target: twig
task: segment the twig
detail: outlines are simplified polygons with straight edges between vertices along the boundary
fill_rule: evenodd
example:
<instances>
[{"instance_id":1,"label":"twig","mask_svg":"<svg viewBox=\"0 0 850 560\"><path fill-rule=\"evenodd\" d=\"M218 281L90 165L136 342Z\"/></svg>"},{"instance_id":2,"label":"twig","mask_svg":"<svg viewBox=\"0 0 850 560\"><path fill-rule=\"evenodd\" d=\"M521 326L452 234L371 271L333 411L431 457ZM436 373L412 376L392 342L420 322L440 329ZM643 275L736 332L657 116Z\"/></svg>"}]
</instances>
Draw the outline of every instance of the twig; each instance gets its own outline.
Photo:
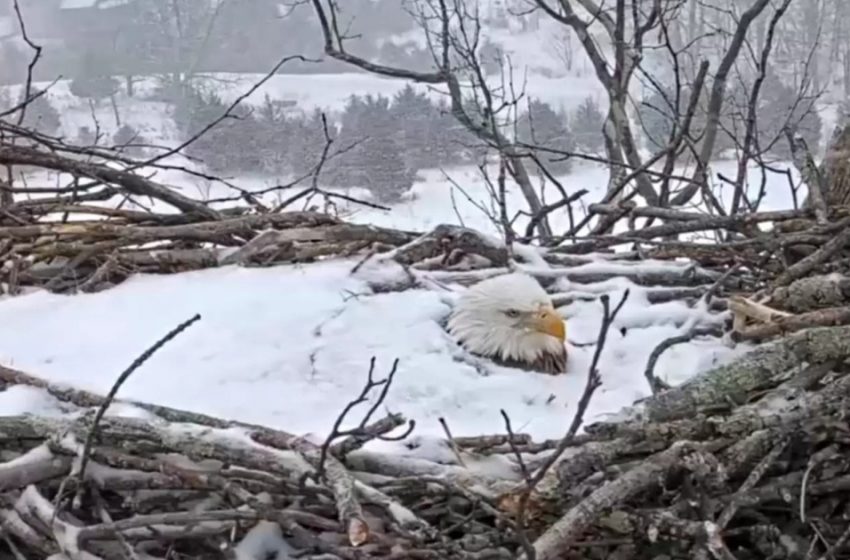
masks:
<instances>
[{"instance_id":1,"label":"twig","mask_svg":"<svg viewBox=\"0 0 850 560\"><path fill-rule=\"evenodd\" d=\"M771 322L744 327L734 333L736 340L757 341L814 327L846 325L850 323L850 307L837 307L817 310L797 315L791 315L779 316Z\"/></svg>"},{"instance_id":2,"label":"twig","mask_svg":"<svg viewBox=\"0 0 850 560\"><path fill-rule=\"evenodd\" d=\"M389 415L366 426L359 430L354 430L355 433L331 445L330 450L333 454L339 457L343 457L349 453L361 447L370 441L377 439L384 441L393 441L399 439L403 439L410 435L416 424L414 420L407 421L401 414L390 414ZM386 434L405 424L407 422L407 427L403 433L395 436L387 436Z\"/></svg>"},{"instance_id":3,"label":"twig","mask_svg":"<svg viewBox=\"0 0 850 560\"><path fill-rule=\"evenodd\" d=\"M144 364L157 351L201 318L201 314L196 314L173 329L155 343L134 360L126 370L120 374L97 411L86 438L82 452L79 468L76 474L80 482L84 480L86 467L89 459L99 423L121 387L131 374Z\"/></svg>"},{"instance_id":4,"label":"twig","mask_svg":"<svg viewBox=\"0 0 850 560\"><path fill-rule=\"evenodd\" d=\"M649 357L644 372L644 376L649 384L652 393L656 394L661 391L668 389L669 385L654 375L654 369L661 355L668 349L676 345L689 342L699 336L722 336L722 331L717 328L696 328L684 334L671 337L661 342L654 348Z\"/></svg>"},{"instance_id":5,"label":"twig","mask_svg":"<svg viewBox=\"0 0 850 560\"><path fill-rule=\"evenodd\" d=\"M460 465L465 468L467 467L457 446L455 443L455 441L450 429L444 417L439 417L438 421L441 425L443 429L447 439L447 443L449 447L452 451Z\"/></svg>"},{"instance_id":6,"label":"twig","mask_svg":"<svg viewBox=\"0 0 850 560\"><path fill-rule=\"evenodd\" d=\"M316 469L316 476L320 481L324 476L324 467L331 445L337 438L354 435L362 434L377 409L384 401L397 371L399 360L395 359L387 377L380 380L374 380L374 374L376 359L374 355L370 360L370 364L367 376L367 381L358 397L348 403L335 421L330 432L321 447L319 464ZM380 386L382 389L376 401L363 418L357 428L350 430L342 430L341 426L348 413L355 407L367 401L370 391Z\"/></svg>"},{"instance_id":7,"label":"twig","mask_svg":"<svg viewBox=\"0 0 850 560\"><path fill-rule=\"evenodd\" d=\"M600 296L600 301L603 307L603 316L593 358L588 371L586 385L568 431L555 450L538 470L532 478L532 489L537 485L547 472L566 450L583 422L584 414L596 389L602 385L602 379L598 370L598 364L607 339L608 333L617 315L622 308L630 294L630 290L626 289L623 293L621 300L614 309L610 310L609 298L607 294Z\"/></svg>"},{"instance_id":8,"label":"twig","mask_svg":"<svg viewBox=\"0 0 850 560\"><path fill-rule=\"evenodd\" d=\"M717 527L721 530L725 529L728 524L736 514L741 504L741 502L736 498L748 492L757 485L776 460L785 449L788 444L788 440L784 439L776 444L752 471L741 485L736 495L721 513L717 519L716 523Z\"/></svg>"},{"instance_id":9,"label":"twig","mask_svg":"<svg viewBox=\"0 0 850 560\"><path fill-rule=\"evenodd\" d=\"M512 427L510 418L503 408L500 412L503 417L510 447L518 463L526 488L532 488L532 479L531 474L520 452L515 443L515 434ZM517 532L518 538L527 558L531 559L535 558L535 552L531 542L528 537L524 522L525 510L527 503L522 502L522 495L520 499L521 508L518 512L515 530Z\"/></svg>"},{"instance_id":10,"label":"twig","mask_svg":"<svg viewBox=\"0 0 850 560\"><path fill-rule=\"evenodd\" d=\"M113 524L114 521L107 508L106 502L98 489L94 491L94 497L97 511L102 523L109 524ZM138 560L138 556L132 547L120 532L116 531L115 536L121 547L124 557L129 560Z\"/></svg>"},{"instance_id":11,"label":"twig","mask_svg":"<svg viewBox=\"0 0 850 560\"><path fill-rule=\"evenodd\" d=\"M656 483L659 477L681 463L684 455L698 449L698 445L687 441L681 441L674 444L668 449L646 459L618 478L602 485L571 509L535 541L534 546L537 560L553 560L560 557L561 552L572 544L588 525L596 520L600 513L626 500ZM532 560L522 556L521 560Z\"/></svg>"},{"instance_id":12,"label":"twig","mask_svg":"<svg viewBox=\"0 0 850 560\"><path fill-rule=\"evenodd\" d=\"M835 558L835 554L850 540L850 525L842 532L842 533L835 543L830 546L824 554L820 556L818 560L827 560L831 558Z\"/></svg>"},{"instance_id":13,"label":"twig","mask_svg":"<svg viewBox=\"0 0 850 560\"><path fill-rule=\"evenodd\" d=\"M837 253L846 247L850 241L850 227L844 227L835 236L813 253L788 268L778 276L774 282L775 287L784 286L807 275L816 267L828 261Z\"/></svg>"},{"instance_id":14,"label":"twig","mask_svg":"<svg viewBox=\"0 0 850 560\"><path fill-rule=\"evenodd\" d=\"M560 441L557 447L547 458L525 485L520 496L516 516L519 529L524 531L526 511L532 493L574 440L575 436L583 422L583 418L594 392L603 384L598 368L598 364L607 339L608 333L617 315L625 303L630 293L628 289L623 292L621 300L613 310L610 309L609 296L605 294L599 297L603 308L603 315L594 355L587 374L587 379L584 391L579 401L578 406L567 432ZM531 554L526 560L536 560L536 554L532 547Z\"/></svg>"}]
</instances>

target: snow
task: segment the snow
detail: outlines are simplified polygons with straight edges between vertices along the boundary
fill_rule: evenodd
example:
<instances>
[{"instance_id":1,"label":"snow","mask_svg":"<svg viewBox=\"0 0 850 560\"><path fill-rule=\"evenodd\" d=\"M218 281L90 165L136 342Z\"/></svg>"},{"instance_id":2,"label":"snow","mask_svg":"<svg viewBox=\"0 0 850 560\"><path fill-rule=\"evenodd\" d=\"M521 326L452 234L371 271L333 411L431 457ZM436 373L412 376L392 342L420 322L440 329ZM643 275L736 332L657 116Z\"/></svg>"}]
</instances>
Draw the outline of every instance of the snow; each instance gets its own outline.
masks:
<instances>
[{"instance_id":1,"label":"snow","mask_svg":"<svg viewBox=\"0 0 850 560\"><path fill-rule=\"evenodd\" d=\"M0 363L86 390L106 394L117 376L135 357L174 326L198 312L203 318L157 353L128 379L118 396L274 427L299 434L324 435L345 405L359 393L366 379L371 357L376 359L375 378L386 376L396 358L400 362L385 405L376 413L399 412L417 421L416 435L443 436L438 418L445 417L456 437L503 432L500 408L510 413L515 429L542 438L558 437L572 418L594 348L572 345L566 375L552 376L500 367L465 354L442 328L457 292L425 289L394 293L373 294L368 281L393 272L378 263L364 267L362 276L350 274L354 259L259 269L232 267L162 276L137 276L114 288L95 294L64 296L38 292L0 301ZM595 421L650 394L642 373L650 352L663 340L679 333L684 323L704 324L714 319L677 301L649 306L640 287L631 284L632 294L614 325L600 367L604 384L592 401L586 420ZM696 341L667 350L657 365L656 374L670 383L680 382L739 353L718 342ZM560 309L568 321L568 338L575 344L595 342L602 314L598 301L577 301ZM26 410L58 415L57 404L34 389L12 388L0 394L0 413L16 415ZM627 280L601 285L618 302ZM347 423L358 422L366 407L357 407ZM140 414L125 406L125 414Z\"/></svg>"},{"instance_id":2,"label":"snow","mask_svg":"<svg viewBox=\"0 0 850 560\"><path fill-rule=\"evenodd\" d=\"M5 415L12 415L33 414L45 417L58 418L63 416L67 413L67 409L63 407L62 403L44 391L36 388L20 385L13 385L0 392L0 410Z\"/></svg>"},{"instance_id":3,"label":"snow","mask_svg":"<svg viewBox=\"0 0 850 560\"><path fill-rule=\"evenodd\" d=\"M4 471L9 472L16 468L30 463L37 462L52 458L53 454L48 445L42 444L13 459L4 462L0 468L0 472Z\"/></svg>"},{"instance_id":4,"label":"snow","mask_svg":"<svg viewBox=\"0 0 850 560\"><path fill-rule=\"evenodd\" d=\"M295 549L285 541L279 524L266 521L261 521L252 528L233 549L236 560L285 560L290 558Z\"/></svg>"}]
</instances>

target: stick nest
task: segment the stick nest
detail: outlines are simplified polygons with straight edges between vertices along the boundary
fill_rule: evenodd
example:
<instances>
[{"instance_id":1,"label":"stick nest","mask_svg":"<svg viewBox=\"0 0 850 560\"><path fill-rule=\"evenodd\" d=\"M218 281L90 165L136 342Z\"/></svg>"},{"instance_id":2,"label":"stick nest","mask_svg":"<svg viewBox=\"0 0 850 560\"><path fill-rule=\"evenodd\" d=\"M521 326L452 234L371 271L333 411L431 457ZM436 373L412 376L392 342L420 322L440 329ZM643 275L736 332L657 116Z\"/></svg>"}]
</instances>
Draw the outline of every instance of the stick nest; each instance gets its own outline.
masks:
<instances>
[{"instance_id":1,"label":"stick nest","mask_svg":"<svg viewBox=\"0 0 850 560\"><path fill-rule=\"evenodd\" d=\"M845 209L765 212L719 217L629 204L591 205L590 210L610 221L648 219L645 227L538 250L507 246L469 229L445 225L425 234L349 223L328 213L249 207L215 210L131 173L48 155L35 149L8 146L0 148L0 164L43 166L98 179L94 186L52 198L13 202L0 214L0 286L11 295L36 287L67 294L105 290L135 273L168 273L227 265L260 266L357 256L354 273L372 259L390 262L405 273L393 281L374 281L375 291L401 290L445 281L467 284L526 264L560 306L581 298L598 298L582 286L621 275L644 287L651 304L682 298L721 319L714 328L695 328L655 348L643 372L654 395L632 408L623 420L589 425L579 434L583 406L562 440L540 442L514 432L506 415L504 433L468 438L445 437L455 461L439 462L384 455L363 447L373 439L406 437L414 426L397 414L373 420L376 405L361 419L351 419L354 404L383 400L395 371L380 379L372 366L362 394L345 410L327 440L316 442L281 431L143 403L121 403L145 412L131 417L110 414L121 384L156 348L135 362L106 397L53 385L26 373L0 367L3 389L19 384L39 387L63 402L69 414L60 418L21 416L0 418L0 549L16 558L267 558L337 558L509 559L840 558L850 534L847 499L850 482L846 404L850 391L847 360L850 355L850 278L844 275L849 262L850 219ZM666 348L705 335L754 344L752 352L672 389L654 376L654 364ZM93 206L121 192L155 198L180 210L172 215ZM494 454L512 465L512 476L499 477L467 466ZM606 333L618 310L603 295L604 319L596 348L603 353ZM675 235L701 233L714 236L715 243L671 241ZM585 406L600 382L594 361L582 401ZM616 273L583 266L601 259L618 266ZM670 261L669 267L647 269L645 260ZM630 243L627 253L606 251Z\"/></svg>"}]
</instances>

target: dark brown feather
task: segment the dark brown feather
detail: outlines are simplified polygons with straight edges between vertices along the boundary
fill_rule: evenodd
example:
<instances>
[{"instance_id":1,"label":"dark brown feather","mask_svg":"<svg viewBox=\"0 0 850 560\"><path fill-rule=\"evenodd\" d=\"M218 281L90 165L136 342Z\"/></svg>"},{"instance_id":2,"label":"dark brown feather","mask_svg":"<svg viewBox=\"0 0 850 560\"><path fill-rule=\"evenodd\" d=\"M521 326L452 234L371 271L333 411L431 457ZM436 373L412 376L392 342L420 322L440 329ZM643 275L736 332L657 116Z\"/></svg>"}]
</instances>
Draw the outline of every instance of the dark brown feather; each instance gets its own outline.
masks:
<instances>
[{"instance_id":1,"label":"dark brown feather","mask_svg":"<svg viewBox=\"0 0 850 560\"><path fill-rule=\"evenodd\" d=\"M540 372L551 375L557 375L566 373L567 352L565 347L562 352L552 354L546 353L533 362L525 362L517 360L508 359L508 360L493 356L487 357L496 363L505 367L510 367L530 371Z\"/></svg>"}]
</instances>

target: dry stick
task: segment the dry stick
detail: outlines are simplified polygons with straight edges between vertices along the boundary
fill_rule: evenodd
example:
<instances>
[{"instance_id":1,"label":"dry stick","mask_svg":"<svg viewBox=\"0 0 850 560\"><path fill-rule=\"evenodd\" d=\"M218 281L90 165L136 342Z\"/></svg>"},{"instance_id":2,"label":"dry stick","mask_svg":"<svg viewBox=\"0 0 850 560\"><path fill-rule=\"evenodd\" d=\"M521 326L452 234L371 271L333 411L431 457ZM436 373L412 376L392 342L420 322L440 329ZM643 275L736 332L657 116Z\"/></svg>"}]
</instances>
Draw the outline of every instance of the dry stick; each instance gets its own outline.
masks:
<instances>
[{"instance_id":1,"label":"dry stick","mask_svg":"<svg viewBox=\"0 0 850 560\"><path fill-rule=\"evenodd\" d=\"M601 378L597 368L611 325L630 294L630 290L626 289L620 301L613 311L610 310L608 294L599 297L603 307L603 317L593 359L588 371L587 382L576 412L567 433L561 441L555 451L532 477L532 488L537 485L549 469L558 459L564 453L581 426L584 414L588 406L593 393L601 384Z\"/></svg>"},{"instance_id":2,"label":"dry stick","mask_svg":"<svg viewBox=\"0 0 850 560\"><path fill-rule=\"evenodd\" d=\"M379 406L384 402L397 370L399 359L395 359L388 375L385 379L374 381L374 372L376 359L374 355L370 360L370 365L366 382L359 396L355 399L349 402L337 418L330 433L321 446L319 463L316 467L316 478L320 481L324 476L324 466L327 459L330 447L334 440L340 437L355 435L361 435ZM341 425L348 413L356 406L365 402L372 389L378 387L383 387L375 403L366 414L358 427L352 430L340 430Z\"/></svg>"},{"instance_id":3,"label":"dry stick","mask_svg":"<svg viewBox=\"0 0 850 560\"><path fill-rule=\"evenodd\" d=\"M717 527L721 530L725 528L735 515L741 505L740 497L754 488L763 477L789 443L787 439L784 439L776 444L752 471L742 484L730 503L726 506L719 516L716 522Z\"/></svg>"},{"instance_id":4,"label":"dry stick","mask_svg":"<svg viewBox=\"0 0 850 560\"><path fill-rule=\"evenodd\" d=\"M78 535L78 542L82 544L88 541L95 540L109 539L117 532L123 532L131 529L148 527L160 525L185 525L207 521L235 521L239 520L254 521L262 519L264 515L255 511L230 509L232 510L215 510L191 512L174 512L158 514L140 515L110 523L102 523L81 528ZM280 512L280 518L286 518L286 513Z\"/></svg>"},{"instance_id":5,"label":"dry stick","mask_svg":"<svg viewBox=\"0 0 850 560\"><path fill-rule=\"evenodd\" d=\"M601 236L570 245L564 245L552 249L553 252L570 254L583 253L589 253L603 248L627 243L634 238L644 240L680 234L722 229L733 229L757 224L763 222L773 222L805 217L808 213L799 211L776 211L734 215L730 216L715 216L707 215L702 218L686 221L674 222L645 228L641 230L627 233L607 236Z\"/></svg>"},{"instance_id":6,"label":"dry stick","mask_svg":"<svg viewBox=\"0 0 850 560\"><path fill-rule=\"evenodd\" d=\"M406 438L412 431L415 426L415 421L411 420L408 422L408 426L404 433L397 436L386 436L386 434L403 425L407 422L403 416L397 413L389 415L363 427L358 433L332 444L329 451L334 455L341 458L353 451L361 447L370 441L377 439L388 441L392 441Z\"/></svg>"},{"instance_id":7,"label":"dry stick","mask_svg":"<svg viewBox=\"0 0 850 560\"><path fill-rule=\"evenodd\" d=\"M713 297L715 297L722 288L724 283L736 272L743 266L743 263L738 262L732 266L722 274L701 298L706 305L710 304ZM761 267L766 263L766 259L763 259L758 266Z\"/></svg>"},{"instance_id":8,"label":"dry stick","mask_svg":"<svg viewBox=\"0 0 850 560\"><path fill-rule=\"evenodd\" d=\"M31 93L32 89L35 68L39 61L42 55L43 47L35 43L30 36L22 13L20 7L19 0L14 0L13 4L13 8L19 27L21 33L21 37L30 49L34 51L33 56L28 65L23 97L26 100L17 119L17 125L20 126L23 124L27 107L34 99Z\"/></svg>"},{"instance_id":9,"label":"dry stick","mask_svg":"<svg viewBox=\"0 0 850 560\"><path fill-rule=\"evenodd\" d=\"M743 340L756 341L813 327L840 326L850 324L850 307L838 307L812 311L796 315L778 317L771 322L745 327L740 332L736 333L736 340Z\"/></svg>"},{"instance_id":10,"label":"dry stick","mask_svg":"<svg viewBox=\"0 0 850 560\"><path fill-rule=\"evenodd\" d=\"M97 511L102 523L110 524L115 523L107 508L107 504L99 490L94 491L94 497ZM139 560L138 556L132 546L131 546L120 532L116 531L114 535L122 550L124 558L128 560Z\"/></svg>"},{"instance_id":11,"label":"dry stick","mask_svg":"<svg viewBox=\"0 0 850 560\"><path fill-rule=\"evenodd\" d=\"M553 560L560 557L561 553L575 541L589 524L593 523L602 512L634 496L644 490L656 484L660 477L682 463L683 456L699 448L699 444L681 440L666 450L649 457L618 478L602 485L571 509L536 540L534 546L537 560ZM520 560L533 560L522 556Z\"/></svg>"},{"instance_id":12,"label":"dry stick","mask_svg":"<svg viewBox=\"0 0 850 560\"><path fill-rule=\"evenodd\" d=\"M78 160L26 146L15 146L7 144L0 146L0 163L8 165L31 165L79 176L90 177L104 183L118 185L131 194L155 198L167 203L184 212L193 213L214 220L220 217L219 213L200 202L187 197L165 186L141 176L124 170L116 169L100 163Z\"/></svg>"},{"instance_id":13,"label":"dry stick","mask_svg":"<svg viewBox=\"0 0 850 560\"><path fill-rule=\"evenodd\" d=\"M201 413L173 408L127 399L113 399L113 402L120 402L149 412L168 422L189 423L220 429L242 428L249 431L257 442L277 449L292 450L291 442L299 439L291 434L259 425L235 420L226 420ZM100 407L107 400L103 396L85 391L62 386L52 385L43 379L0 365L0 384L25 385L42 389L60 401L84 408ZM415 426L415 422L411 420L405 433L393 437L379 435L389 430L388 425L402 426L405 418L395 414L395 419L386 418L339 435L350 435L339 443L341 454L349 451L376 437L387 440L407 437Z\"/></svg>"},{"instance_id":14,"label":"dry stick","mask_svg":"<svg viewBox=\"0 0 850 560\"><path fill-rule=\"evenodd\" d=\"M511 450L515 457L520 468L521 473L527 485L531 483L531 475L519 449L516 444L518 438L516 433L513 430L510 418L505 410L501 408L500 412L504 420L506 431L508 434L507 440Z\"/></svg>"},{"instance_id":15,"label":"dry stick","mask_svg":"<svg viewBox=\"0 0 850 560\"><path fill-rule=\"evenodd\" d=\"M829 547L827 551L821 556L820 556L818 560L824 560L833 559L837 556L834 555L850 540L850 525L843 531L843 532L835 543Z\"/></svg>"},{"instance_id":16,"label":"dry stick","mask_svg":"<svg viewBox=\"0 0 850 560\"><path fill-rule=\"evenodd\" d=\"M515 437L510 418L504 409L500 411L504 420L510 448L514 455L520 468L522 476L527 488L531 488L532 480L529 470L519 450L514 441ZM523 504L522 508L518 512L515 528L517 535L524 552L529 559L535 558L535 552L531 542L525 530L525 522L524 520L526 504Z\"/></svg>"},{"instance_id":17,"label":"dry stick","mask_svg":"<svg viewBox=\"0 0 850 560\"><path fill-rule=\"evenodd\" d=\"M774 283L776 287L784 286L807 275L816 267L826 262L834 255L845 247L850 241L850 227L845 227L834 237L813 253L788 268L777 277Z\"/></svg>"},{"instance_id":18,"label":"dry stick","mask_svg":"<svg viewBox=\"0 0 850 560\"><path fill-rule=\"evenodd\" d=\"M681 335L671 337L663 341L654 348L649 357L644 372L644 376L648 382L653 395L659 392L671 388L668 384L664 382L654 375L654 369L661 355L670 348L676 345L689 342L699 336L722 336L722 331L717 328L698 328Z\"/></svg>"},{"instance_id":19,"label":"dry stick","mask_svg":"<svg viewBox=\"0 0 850 560\"><path fill-rule=\"evenodd\" d=\"M467 466L463 460L459 449L455 442L455 441L447 422L444 417L439 417L438 420L441 425L443 429L447 439L447 443L449 447L455 456L458 462L462 467L466 468Z\"/></svg>"},{"instance_id":20,"label":"dry stick","mask_svg":"<svg viewBox=\"0 0 850 560\"><path fill-rule=\"evenodd\" d=\"M791 150L793 161L808 187L809 201L819 224L827 223L828 209L824 196L827 190L824 179L817 167L805 139L794 132L787 125L783 130Z\"/></svg>"},{"instance_id":21,"label":"dry stick","mask_svg":"<svg viewBox=\"0 0 850 560\"><path fill-rule=\"evenodd\" d=\"M610 307L610 300L607 294L600 296L600 301L603 307L603 316L592 362L588 370L586 386L578 404L578 407L567 432L560 441L555 451L548 456L546 460L537 471L527 482L520 497L517 512L517 525L520 531L524 531L525 525L525 515L529 499L535 488L570 445L583 422L583 418L594 392L603 384L597 368L601 354L606 342L608 333L616 317L628 298L630 291L626 288L620 301L612 311ZM535 560L536 554L530 546L532 554L526 560Z\"/></svg>"},{"instance_id":22,"label":"dry stick","mask_svg":"<svg viewBox=\"0 0 850 560\"><path fill-rule=\"evenodd\" d=\"M722 336L722 329L710 328L695 328L684 334L668 338L660 343L652 352L649 357L644 372L644 376L648 382L653 395L670 387L654 375L654 369L660 356L668 349L675 345L689 342L698 336ZM722 287L726 280L741 267L743 263L737 263L724 272L701 297L701 301L708 306L712 299Z\"/></svg>"},{"instance_id":23,"label":"dry stick","mask_svg":"<svg viewBox=\"0 0 850 560\"><path fill-rule=\"evenodd\" d=\"M120 388L130 375L148 360L152 355L186 329L201 318L200 314L196 314L173 329L136 358L125 371L121 373L96 413L91 427L88 433L84 445L80 464L77 476L81 482L84 478L85 471L99 423Z\"/></svg>"},{"instance_id":24,"label":"dry stick","mask_svg":"<svg viewBox=\"0 0 850 560\"><path fill-rule=\"evenodd\" d=\"M14 541L9 538L9 533L5 530L0 531L0 536L9 549L16 560L29 560L20 550L14 542Z\"/></svg>"}]
</instances>

